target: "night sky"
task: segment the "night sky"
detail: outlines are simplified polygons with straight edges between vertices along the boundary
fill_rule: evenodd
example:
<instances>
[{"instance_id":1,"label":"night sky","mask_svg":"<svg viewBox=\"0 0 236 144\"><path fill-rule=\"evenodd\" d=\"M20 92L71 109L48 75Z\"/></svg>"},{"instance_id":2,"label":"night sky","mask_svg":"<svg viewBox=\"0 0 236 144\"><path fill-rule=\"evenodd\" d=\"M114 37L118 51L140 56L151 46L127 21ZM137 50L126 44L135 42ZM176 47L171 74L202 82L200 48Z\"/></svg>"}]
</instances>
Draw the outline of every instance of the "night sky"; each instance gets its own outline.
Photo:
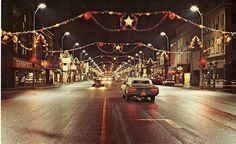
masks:
<instances>
[{"instance_id":1,"label":"night sky","mask_svg":"<svg viewBox=\"0 0 236 144\"><path fill-rule=\"evenodd\" d=\"M37 1L37 3L43 2L47 4L47 8L40 11L37 15L37 27L39 28L43 26L49 26L62 21L76 16L84 12L93 10L102 11L107 10L124 12L128 13L139 12L151 12L165 10L170 10L182 16L195 22L200 23L200 18L198 14L190 12L189 8L192 5L197 5L203 13L213 5L219 2L222 2L222 0L175 0L177 1L169 0L102 0L89 0L85 1L81 0L59 0L55 1L49 0L44 1L40 0L42 1ZM61 38L65 31L69 31L71 34L69 37L65 38L64 47L65 49L69 49L73 46L75 42L79 42L82 46L90 43L99 41L104 42L135 42L152 43L155 47L159 48L164 47L166 42L164 38L159 35L161 31L165 31L171 40L175 35L175 30L182 22L176 20L172 20L168 19L161 24L161 26L151 31L145 32L135 32L131 31L125 32L112 32L106 31L101 28L92 20L85 20L83 18L74 22L58 28L53 29L52 31L55 35L54 39L56 43L61 44ZM138 27L150 27L152 23L154 24L159 22L160 18L154 17L145 17L147 18L140 19ZM99 19L101 23L111 28L117 27L117 21L108 16L107 17ZM96 47L91 47L86 49L86 50L91 57L93 57L102 53L98 51ZM152 51L146 49L142 49L147 57L152 55ZM77 57L80 51L77 51ZM133 53L135 53L141 49L139 49Z\"/></svg>"}]
</instances>

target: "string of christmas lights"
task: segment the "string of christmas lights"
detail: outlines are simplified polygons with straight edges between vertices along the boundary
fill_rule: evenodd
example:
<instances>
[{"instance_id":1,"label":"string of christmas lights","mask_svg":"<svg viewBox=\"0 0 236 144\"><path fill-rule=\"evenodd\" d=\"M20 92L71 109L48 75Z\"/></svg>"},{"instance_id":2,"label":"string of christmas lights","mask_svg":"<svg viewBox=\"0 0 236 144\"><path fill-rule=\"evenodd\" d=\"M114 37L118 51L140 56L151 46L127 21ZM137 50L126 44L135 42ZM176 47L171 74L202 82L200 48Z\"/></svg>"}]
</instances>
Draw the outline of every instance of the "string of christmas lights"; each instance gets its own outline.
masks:
<instances>
[{"instance_id":1,"label":"string of christmas lights","mask_svg":"<svg viewBox=\"0 0 236 144\"><path fill-rule=\"evenodd\" d=\"M236 34L236 32L231 32L227 31L219 30L212 28L202 25L196 23L192 21L182 17L176 14L175 14L177 19L181 20L185 22L193 25L201 29L205 29L213 32L219 32L217 33L227 34L233 36L235 36Z\"/></svg>"},{"instance_id":2,"label":"string of christmas lights","mask_svg":"<svg viewBox=\"0 0 236 144\"><path fill-rule=\"evenodd\" d=\"M159 52L165 52L169 54L170 53L179 54L183 54L190 53L192 52L186 52L172 51L168 51L156 48L152 46L147 45L149 44L140 43L142 42L132 43L114 43L98 42L94 42L83 46L79 46L79 47L66 50L67 51L74 51L84 49L88 47L96 45L99 49L100 50L105 53L110 54L115 53L113 52L118 52L123 54L127 54L133 51L138 48L141 48L142 46L147 48L151 50L153 50ZM132 46L130 45L135 45L135 47L129 51L125 52L127 51L114 51L114 47L116 50L117 46L121 46L120 47L128 46ZM113 47L113 51L109 52L106 51L101 48L105 45L111 46ZM52 51L48 50L47 52L55 53L58 52L60 53L64 51L60 50L54 50Z\"/></svg>"},{"instance_id":3,"label":"string of christmas lights","mask_svg":"<svg viewBox=\"0 0 236 144\"><path fill-rule=\"evenodd\" d=\"M49 30L55 28L57 28L63 25L65 25L78 19L84 18L85 20L89 20L91 19L103 29L106 30L113 32L116 32L129 30L142 32L144 31L148 31L152 30L156 28L168 17L172 20L176 19L181 20L187 23L189 23L202 29L206 29L210 31L217 32L224 34L227 34L232 36L236 35L236 32L231 32L227 31L219 30L195 23L192 21L178 15L173 12L169 11L147 12L141 13L134 13L128 14L124 12L103 11L102 11L88 11L77 16L55 24L51 26L46 27L35 30L19 32L7 32L14 35L25 34L41 32L45 30ZM114 15L118 16L120 24L121 29L114 29L108 28L101 24L95 17L95 16L99 14L103 14ZM158 15L162 14L164 14L162 18L158 23L151 27L142 29L138 29L137 26L138 18L142 16Z\"/></svg>"},{"instance_id":4,"label":"string of christmas lights","mask_svg":"<svg viewBox=\"0 0 236 144\"><path fill-rule=\"evenodd\" d=\"M12 41L14 42L12 43L19 44L21 48L31 51L32 51L33 48L25 46L25 44L24 44L19 40L18 35L14 34L4 31L2 31L2 35L3 35L1 42L1 43L6 45L7 44ZM41 34L36 33L36 36L33 43L33 47L36 48L40 40L41 42L42 40L42 46L46 48L48 47L48 44L44 36Z\"/></svg>"},{"instance_id":5,"label":"string of christmas lights","mask_svg":"<svg viewBox=\"0 0 236 144\"><path fill-rule=\"evenodd\" d=\"M225 43L225 44L229 43L232 39L229 35L225 35L225 36L220 37L214 41L214 43L208 48L207 48L204 50L202 51L205 53L214 48L216 45Z\"/></svg>"}]
</instances>

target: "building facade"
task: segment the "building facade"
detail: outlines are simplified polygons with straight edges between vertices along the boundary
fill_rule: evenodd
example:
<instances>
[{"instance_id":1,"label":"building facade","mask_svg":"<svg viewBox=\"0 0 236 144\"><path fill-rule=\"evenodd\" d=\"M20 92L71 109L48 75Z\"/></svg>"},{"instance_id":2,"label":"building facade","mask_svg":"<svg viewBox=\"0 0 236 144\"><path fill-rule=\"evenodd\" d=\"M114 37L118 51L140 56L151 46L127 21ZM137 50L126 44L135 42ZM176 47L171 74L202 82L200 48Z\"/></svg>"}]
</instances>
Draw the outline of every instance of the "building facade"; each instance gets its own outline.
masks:
<instances>
[{"instance_id":1,"label":"building facade","mask_svg":"<svg viewBox=\"0 0 236 144\"><path fill-rule=\"evenodd\" d=\"M2 82L2 88L28 87L32 87L34 82L37 85L53 84L53 73L52 69L60 68L57 60L53 60L53 56L46 51L53 49L53 34L48 31L43 32L38 34L40 37L37 42L36 51L32 50L34 40L33 39L33 34L24 34L14 35L12 41L7 35L3 36L1 45L2 49L1 58L2 74L1 72ZM23 0L19 1L7 1L5 0L2 4L2 30L9 32L19 32L31 30L33 29L33 14L36 7L35 3L32 1ZM35 51L35 55L33 54Z\"/></svg>"},{"instance_id":2,"label":"building facade","mask_svg":"<svg viewBox=\"0 0 236 144\"><path fill-rule=\"evenodd\" d=\"M204 69L204 76L205 84L215 87L227 86L228 85L233 81L231 80L236 80L236 42L235 38L232 38L232 40L227 42L227 39L223 38L228 35L226 35L222 33L209 31L210 30L205 30L204 33L204 48L205 52L204 55L206 58L208 63ZM218 5L213 8L209 11L204 14L204 21L205 19L204 25L218 30L227 31L236 31L236 13L234 9L236 5L232 3L225 2L223 3Z\"/></svg>"},{"instance_id":3,"label":"building facade","mask_svg":"<svg viewBox=\"0 0 236 144\"><path fill-rule=\"evenodd\" d=\"M199 83L199 70L201 69L197 68L195 69L192 74L190 72L191 56L189 52L189 46L193 37L195 36L199 36L200 34L200 29L194 26L187 23L184 23L184 24L177 28L176 31L176 36L175 38L171 40L170 51L174 53L171 53L170 68L169 66L168 72L172 79L175 80L176 84L181 84L187 86L191 85L190 84L190 80L193 84L195 84ZM191 61L197 65L198 64L198 60Z\"/></svg>"}]
</instances>

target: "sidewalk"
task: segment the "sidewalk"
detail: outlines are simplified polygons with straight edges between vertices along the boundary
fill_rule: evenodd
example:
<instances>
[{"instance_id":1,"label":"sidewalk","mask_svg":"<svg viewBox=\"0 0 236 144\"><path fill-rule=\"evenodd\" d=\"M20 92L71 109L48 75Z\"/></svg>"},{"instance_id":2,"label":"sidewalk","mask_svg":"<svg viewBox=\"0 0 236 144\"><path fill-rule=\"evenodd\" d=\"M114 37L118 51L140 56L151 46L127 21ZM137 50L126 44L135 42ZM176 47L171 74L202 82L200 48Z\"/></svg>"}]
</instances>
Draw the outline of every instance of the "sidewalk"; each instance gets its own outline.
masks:
<instances>
[{"instance_id":1,"label":"sidewalk","mask_svg":"<svg viewBox=\"0 0 236 144\"><path fill-rule=\"evenodd\" d=\"M89 81L77 81L79 82L67 83L63 83L65 84L59 83L61 84L47 85L36 85L36 87L34 88L31 86L21 86L14 88L1 88L1 92L17 91L28 90L34 90L45 89L58 88L64 85L64 86L73 84L77 83L81 83L82 84L87 82Z\"/></svg>"},{"instance_id":2,"label":"sidewalk","mask_svg":"<svg viewBox=\"0 0 236 144\"><path fill-rule=\"evenodd\" d=\"M23 90L36 89L36 90L39 89L46 89L53 88L57 88L62 86L62 84L57 84L53 85L39 85L34 88L31 86L21 86L13 88L1 88L2 93L3 92L14 91L19 90Z\"/></svg>"},{"instance_id":3,"label":"sidewalk","mask_svg":"<svg viewBox=\"0 0 236 144\"><path fill-rule=\"evenodd\" d=\"M236 95L236 87L233 85L234 86L230 85L232 86L228 88L218 87L213 88L215 87L206 87L206 86L202 88L198 86L185 86L182 84L175 84L175 87L180 87L185 89L198 90L204 90L215 91L224 92L235 93Z\"/></svg>"}]
</instances>

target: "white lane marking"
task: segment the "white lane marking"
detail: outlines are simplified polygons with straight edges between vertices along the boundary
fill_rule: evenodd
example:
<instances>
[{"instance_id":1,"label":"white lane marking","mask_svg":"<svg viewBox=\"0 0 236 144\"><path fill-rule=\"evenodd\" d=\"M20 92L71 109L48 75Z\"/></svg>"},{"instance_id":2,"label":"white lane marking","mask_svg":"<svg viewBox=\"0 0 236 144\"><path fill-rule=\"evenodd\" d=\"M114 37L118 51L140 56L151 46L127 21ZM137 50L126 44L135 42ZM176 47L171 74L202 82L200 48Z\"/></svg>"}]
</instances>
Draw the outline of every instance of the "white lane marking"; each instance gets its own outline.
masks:
<instances>
[{"instance_id":1,"label":"white lane marking","mask_svg":"<svg viewBox=\"0 0 236 144\"><path fill-rule=\"evenodd\" d=\"M182 128L182 127L172 120L170 119L136 119L134 120L143 121L164 121L168 123L170 125L175 128Z\"/></svg>"}]
</instances>

